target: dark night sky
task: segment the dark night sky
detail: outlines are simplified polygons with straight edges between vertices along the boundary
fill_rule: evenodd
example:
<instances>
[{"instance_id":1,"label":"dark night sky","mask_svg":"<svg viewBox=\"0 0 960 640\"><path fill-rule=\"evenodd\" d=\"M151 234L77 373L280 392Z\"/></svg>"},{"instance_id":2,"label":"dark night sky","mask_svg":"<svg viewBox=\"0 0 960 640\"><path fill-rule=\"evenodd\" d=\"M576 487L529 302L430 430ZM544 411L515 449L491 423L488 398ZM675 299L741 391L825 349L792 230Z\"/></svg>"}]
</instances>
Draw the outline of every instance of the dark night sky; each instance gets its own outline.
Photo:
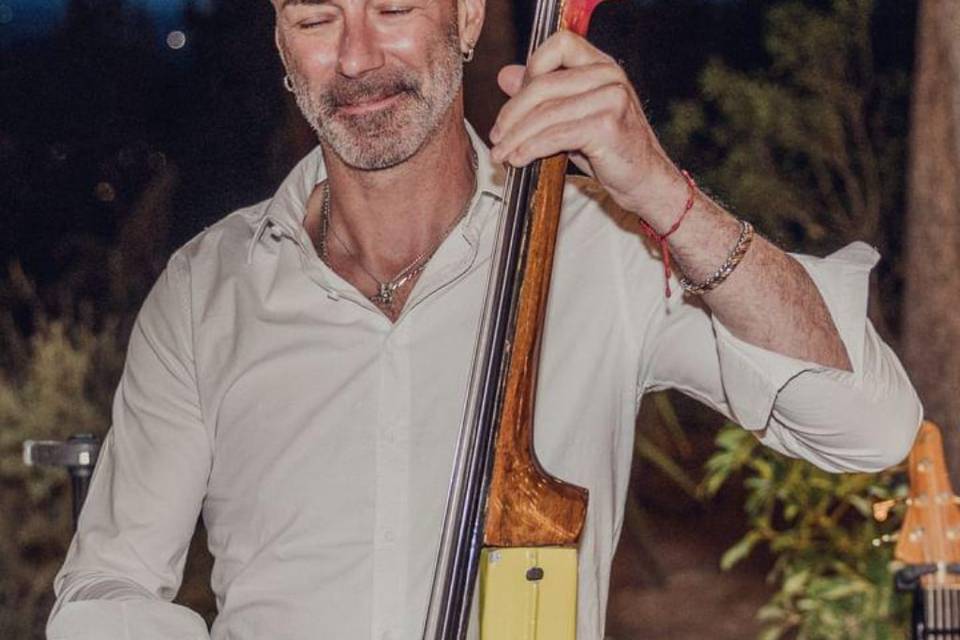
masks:
<instances>
[{"instance_id":1,"label":"dark night sky","mask_svg":"<svg viewBox=\"0 0 960 640\"><path fill-rule=\"evenodd\" d=\"M63 17L68 0L0 0L0 44L9 43L43 34L56 26ZM175 29L178 25L182 11L188 0L128 0L129 5L145 8L153 18L156 24L163 29Z\"/></svg>"}]
</instances>

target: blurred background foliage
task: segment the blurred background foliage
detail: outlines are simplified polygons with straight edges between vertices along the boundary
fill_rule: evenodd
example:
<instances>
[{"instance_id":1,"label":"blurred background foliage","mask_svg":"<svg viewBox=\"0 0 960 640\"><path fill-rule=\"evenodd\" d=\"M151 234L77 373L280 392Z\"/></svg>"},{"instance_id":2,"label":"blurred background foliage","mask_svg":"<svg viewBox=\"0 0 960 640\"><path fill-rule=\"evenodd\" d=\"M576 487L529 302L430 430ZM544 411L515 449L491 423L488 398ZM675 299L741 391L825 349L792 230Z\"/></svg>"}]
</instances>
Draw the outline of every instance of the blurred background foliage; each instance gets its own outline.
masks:
<instances>
[{"instance_id":1,"label":"blurred background foliage","mask_svg":"<svg viewBox=\"0 0 960 640\"><path fill-rule=\"evenodd\" d=\"M773 597L756 613L764 626L760 639L834 640L844 638L863 640L892 640L909 637L910 597L895 591L891 568L891 547L873 542L900 529L902 512L894 512L882 525L874 521L872 506L875 502L906 497L908 488L900 468L877 474L828 474L805 462L789 459L761 446L752 434L730 423L721 429L716 440L717 450L707 462L703 486L705 497L713 497L730 479L739 478L746 489L744 507L749 527L745 535L722 556L721 566L727 570L760 547L775 558L767 579L777 586Z\"/></svg>"},{"instance_id":2,"label":"blurred background foliage","mask_svg":"<svg viewBox=\"0 0 960 640\"><path fill-rule=\"evenodd\" d=\"M70 0L64 20L48 35L3 44L0 59L0 243L6 275L0 279L0 605L0 638L39 637L52 600L51 583L71 536L69 492L64 472L25 468L19 448L26 439L63 439L80 431L104 435L132 317L172 249L226 212L265 197L311 143L309 132L280 86L269 5L258 0L190 1L181 21L188 45L173 54L164 43L164 26L124 0ZM899 323L907 107L916 3L902 0L626 0L600 6L590 38L624 63L670 153L726 204L790 250L825 253L857 238L878 246L886 258L877 270L871 317L895 345ZM664 474L691 503L742 484L745 536L723 558L726 567L759 550L771 556L774 597L760 611L767 638L903 638L904 600L892 592L889 548L870 545L872 538L897 526L896 518L881 527L869 520L869 502L904 491L896 474L832 476L760 448L748 434L731 426L722 429L704 473L691 438L713 438L717 418L680 407L678 420L672 396L658 394L644 403L636 447L637 466ZM212 618L215 613L206 582L210 567L201 532L194 544L180 600ZM469 89L473 122L488 123L502 98L482 87ZM641 540L650 524L642 506L630 498L625 531ZM522 25L531 9L523 0L504 12ZM509 56L525 49L522 34Z\"/></svg>"},{"instance_id":3,"label":"blurred background foliage","mask_svg":"<svg viewBox=\"0 0 960 640\"><path fill-rule=\"evenodd\" d=\"M876 15L874 0L832 0L828 3L806 3L795 0L773 4L767 13L764 40L769 64L757 71L736 70L719 58L711 59L699 76L700 94L695 98L673 102L664 134L667 145L690 166L695 166L705 182L732 208L786 248L822 255L857 239L875 245L885 257L871 300L880 306L872 309L872 318L887 339L895 338L902 276L900 264L909 91L908 68L875 54L876 48L885 46L872 28Z\"/></svg>"},{"instance_id":4,"label":"blurred background foliage","mask_svg":"<svg viewBox=\"0 0 960 640\"><path fill-rule=\"evenodd\" d=\"M673 103L664 138L675 153L702 172L703 180L739 214L751 220L783 246L820 255L857 239L878 247L886 259L873 281L871 317L888 340L895 342L902 285L901 235L909 85L908 67L892 65L875 54L875 0L837 0L812 4L794 0L773 4L766 15L764 42L770 64L758 71L736 70L720 59L711 59L699 76L700 96ZM896 532L900 519L893 517L881 528L872 520L871 503L907 493L901 469L879 474L828 474L803 461L792 460L759 446L754 437L734 425L724 426L717 437L717 452L707 461L703 487L708 499L734 477L743 483L749 530L724 556L721 564L727 569L760 546L775 559L767 579L777 587L773 598L758 612L765 640L788 637L812 640L847 638L879 640L906 637L910 598L895 592L890 567L892 547L872 544L881 534Z\"/></svg>"},{"instance_id":5,"label":"blurred background foliage","mask_svg":"<svg viewBox=\"0 0 960 640\"><path fill-rule=\"evenodd\" d=\"M65 553L72 525L70 489L61 470L25 467L20 454L24 440L63 440L76 433L103 433L109 422L110 399L122 365L124 342L116 320L105 316L95 321L88 304L75 312L52 318L42 308L33 285L15 262L0 289L3 310L0 314L0 341L3 357L0 381L0 504L4 518L0 522L0 638L39 638L51 603L51 583ZM29 319L29 335L18 328L15 315Z\"/></svg>"}]
</instances>

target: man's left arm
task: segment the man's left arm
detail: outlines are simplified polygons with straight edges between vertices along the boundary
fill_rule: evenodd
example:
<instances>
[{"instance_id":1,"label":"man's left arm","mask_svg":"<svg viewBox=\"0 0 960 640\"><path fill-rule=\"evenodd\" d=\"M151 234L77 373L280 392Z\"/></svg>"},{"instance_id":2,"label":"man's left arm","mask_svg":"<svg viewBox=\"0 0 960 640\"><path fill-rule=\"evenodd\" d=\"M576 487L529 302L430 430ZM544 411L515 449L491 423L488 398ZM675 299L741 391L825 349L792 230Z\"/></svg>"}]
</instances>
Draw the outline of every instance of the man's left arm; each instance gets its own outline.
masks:
<instances>
[{"instance_id":1,"label":"man's left arm","mask_svg":"<svg viewBox=\"0 0 960 640\"><path fill-rule=\"evenodd\" d=\"M743 231L740 222L691 184L666 155L646 119L639 100L623 70L612 59L575 34L560 32L552 37L533 54L526 67L510 66L502 70L498 81L511 98L504 106L491 133L493 159L518 166L565 150L572 161L601 184L620 208L635 214L658 234L665 234L677 222L692 192L692 206L668 239L670 254L691 282L704 282L729 258ZM757 234L740 263L720 285L702 295L720 332L728 332L728 341L742 342L746 349L755 348L757 362L778 354L792 364L774 363L770 366L793 370L789 380L813 368L827 373L818 379L781 390L788 407L791 393L803 396L793 403L805 406L817 384L823 392L839 390L852 396L862 387L865 371L862 351L853 359L817 286L811 276L813 265L803 265ZM770 433L761 434L764 440L779 449L808 457ZM867 324L869 343L882 344ZM910 410L915 413L919 406L911 392ZM883 367L888 358L865 365ZM904 434L918 425L903 425Z\"/></svg>"},{"instance_id":2,"label":"man's left arm","mask_svg":"<svg viewBox=\"0 0 960 640\"><path fill-rule=\"evenodd\" d=\"M500 83L512 98L503 108L491 133L494 159L519 166L561 151L572 152L572 160L601 183L621 208L637 214L658 233L663 234L678 220L689 194L688 182L663 151L643 113L640 102L623 70L608 56L571 32L560 32L536 51L526 67L510 66L501 71ZM852 365L823 301L804 269L792 258L758 235L753 241L742 262L722 285L703 295L713 314L736 336L748 342L790 356L849 371ZM739 221L695 188L692 208L675 232L669 235L669 250L685 275L693 282L704 282L726 259L737 242L741 228Z\"/></svg>"},{"instance_id":3,"label":"man's left arm","mask_svg":"<svg viewBox=\"0 0 960 640\"><path fill-rule=\"evenodd\" d=\"M825 258L799 255L795 258L813 282L826 305L853 367L851 372L775 352L739 339L704 305L689 297L662 298L652 311L641 301L633 300L631 314L647 320L642 328L643 342L638 390L644 392L672 388L701 401L756 434L765 445L793 457L800 457L828 471L877 471L901 461L910 449L922 416L922 407L899 360L866 318L869 274L879 255L865 243L854 243ZM636 265L629 268L636 276Z\"/></svg>"}]
</instances>

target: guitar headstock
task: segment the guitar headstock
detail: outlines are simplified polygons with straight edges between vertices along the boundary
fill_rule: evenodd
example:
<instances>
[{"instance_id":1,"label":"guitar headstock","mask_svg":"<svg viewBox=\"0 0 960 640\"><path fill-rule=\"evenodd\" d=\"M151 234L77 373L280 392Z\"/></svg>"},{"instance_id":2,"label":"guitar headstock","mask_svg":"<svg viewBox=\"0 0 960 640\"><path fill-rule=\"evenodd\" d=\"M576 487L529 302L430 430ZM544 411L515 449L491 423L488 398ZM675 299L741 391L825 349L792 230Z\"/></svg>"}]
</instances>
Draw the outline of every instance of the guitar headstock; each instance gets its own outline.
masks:
<instances>
[{"instance_id":1,"label":"guitar headstock","mask_svg":"<svg viewBox=\"0 0 960 640\"><path fill-rule=\"evenodd\" d=\"M922 564L955 563L960 562L960 509L951 487L944 459L942 439L939 429L933 423L925 421L922 425L908 459L910 488L907 509L894 554L897 560L913 565Z\"/></svg>"}]
</instances>

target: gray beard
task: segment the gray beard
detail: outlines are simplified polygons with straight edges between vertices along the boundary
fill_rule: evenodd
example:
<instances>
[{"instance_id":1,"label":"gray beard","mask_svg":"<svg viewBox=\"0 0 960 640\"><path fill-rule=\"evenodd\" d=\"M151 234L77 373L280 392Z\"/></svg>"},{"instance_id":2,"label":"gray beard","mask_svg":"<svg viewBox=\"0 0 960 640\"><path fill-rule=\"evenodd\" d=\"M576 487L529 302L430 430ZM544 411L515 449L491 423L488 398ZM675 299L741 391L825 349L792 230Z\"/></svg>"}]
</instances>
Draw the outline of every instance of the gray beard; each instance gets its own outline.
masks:
<instances>
[{"instance_id":1,"label":"gray beard","mask_svg":"<svg viewBox=\"0 0 960 640\"><path fill-rule=\"evenodd\" d=\"M301 111L322 142L328 147L348 166L362 170L381 170L400 164L417 153L442 123L461 87L463 70L455 29L445 40L438 56L429 62L429 94L424 93L424 82L410 70L390 70L355 79L339 79L321 94L311 92L306 78L295 69L291 69L295 97ZM391 106L368 113L349 115L338 112L343 105L399 94Z\"/></svg>"}]
</instances>

